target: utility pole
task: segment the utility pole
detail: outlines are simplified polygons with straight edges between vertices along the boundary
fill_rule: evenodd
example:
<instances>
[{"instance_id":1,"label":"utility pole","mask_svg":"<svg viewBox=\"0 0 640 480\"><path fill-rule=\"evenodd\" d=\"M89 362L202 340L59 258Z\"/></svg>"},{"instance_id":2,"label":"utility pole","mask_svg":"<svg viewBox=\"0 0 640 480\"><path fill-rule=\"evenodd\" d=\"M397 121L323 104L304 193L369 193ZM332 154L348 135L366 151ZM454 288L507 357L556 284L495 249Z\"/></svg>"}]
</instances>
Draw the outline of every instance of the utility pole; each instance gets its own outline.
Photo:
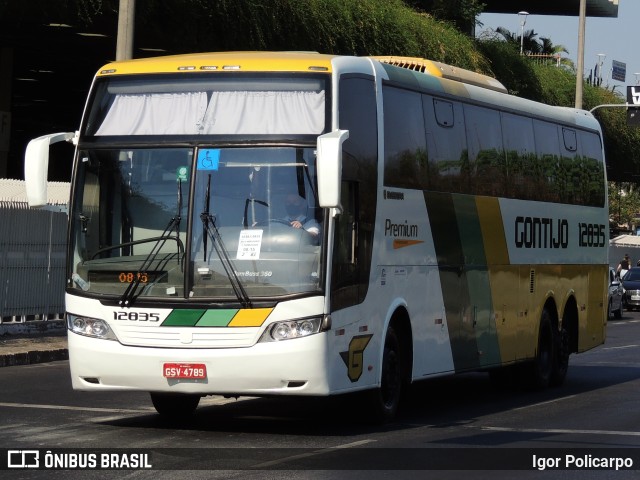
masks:
<instances>
[{"instance_id":1,"label":"utility pole","mask_svg":"<svg viewBox=\"0 0 640 480\"><path fill-rule=\"evenodd\" d=\"M575 109L583 109L584 65L585 36L586 22L586 0L580 0L579 22L578 43L577 65L576 80L576 88Z\"/></svg>"},{"instance_id":2,"label":"utility pole","mask_svg":"<svg viewBox=\"0 0 640 480\"><path fill-rule=\"evenodd\" d=\"M117 61L130 59L133 58L133 44L135 17L135 0L119 0L118 26L116 52L116 59Z\"/></svg>"}]
</instances>

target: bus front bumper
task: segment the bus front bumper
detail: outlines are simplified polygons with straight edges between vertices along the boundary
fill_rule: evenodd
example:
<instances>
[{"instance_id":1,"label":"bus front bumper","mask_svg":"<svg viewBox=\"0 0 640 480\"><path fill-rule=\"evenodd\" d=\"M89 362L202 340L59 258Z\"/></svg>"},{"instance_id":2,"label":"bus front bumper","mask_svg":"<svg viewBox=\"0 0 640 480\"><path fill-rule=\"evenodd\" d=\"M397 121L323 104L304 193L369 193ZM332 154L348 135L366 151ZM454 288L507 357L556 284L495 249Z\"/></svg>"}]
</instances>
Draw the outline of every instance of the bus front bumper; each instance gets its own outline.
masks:
<instances>
[{"instance_id":1,"label":"bus front bumper","mask_svg":"<svg viewBox=\"0 0 640 480\"><path fill-rule=\"evenodd\" d=\"M248 348L189 349L181 348L152 348L125 346L116 341L97 339L68 332L68 341L71 373L73 388L77 390L128 390L195 394L242 395L250 396L271 395L329 395L326 333L278 342L260 343ZM165 378L164 373L165 364L202 365L206 366L206 378Z\"/></svg>"}]
</instances>

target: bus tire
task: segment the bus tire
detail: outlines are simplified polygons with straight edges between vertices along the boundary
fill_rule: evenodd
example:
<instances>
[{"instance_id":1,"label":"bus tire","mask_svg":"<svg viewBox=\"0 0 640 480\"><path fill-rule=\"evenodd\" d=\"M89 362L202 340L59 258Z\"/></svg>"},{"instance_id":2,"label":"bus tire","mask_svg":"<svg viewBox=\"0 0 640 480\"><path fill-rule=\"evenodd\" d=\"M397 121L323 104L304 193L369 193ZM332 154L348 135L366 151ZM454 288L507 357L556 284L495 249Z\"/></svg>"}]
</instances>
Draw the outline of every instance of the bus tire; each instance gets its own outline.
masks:
<instances>
[{"instance_id":1,"label":"bus tire","mask_svg":"<svg viewBox=\"0 0 640 480\"><path fill-rule=\"evenodd\" d=\"M546 307L542 312L539 328L538 343L535 359L529 364L528 368L529 372L526 376L526 386L532 389L544 389L550 385L555 362L556 350L556 333L551 321L550 315Z\"/></svg>"},{"instance_id":2,"label":"bus tire","mask_svg":"<svg viewBox=\"0 0 640 480\"><path fill-rule=\"evenodd\" d=\"M390 421L395 417L401 398L403 382L402 369L402 354L398 337L393 327L389 326L386 334L381 368L380 387L369 392L369 397L368 402L370 409L370 419L376 423L384 423Z\"/></svg>"},{"instance_id":3,"label":"bus tire","mask_svg":"<svg viewBox=\"0 0 640 480\"><path fill-rule=\"evenodd\" d=\"M553 366L550 381L550 386L558 386L562 385L566 377L568 369L570 352L570 342L569 335L566 329L563 327L555 334L555 352L553 362Z\"/></svg>"},{"instance_id":4,"label":"bus tire","mask_svg":"<svg viewBox=\"0 0 640 480\"><path fill-rule=\"evenodd\" d=\"M150 392L151 399L154 407L159 414L164 418L177 420L189 418L195 412L200 400L200 395L180 394L166 393Z\"/></svg>"}]
</instances>

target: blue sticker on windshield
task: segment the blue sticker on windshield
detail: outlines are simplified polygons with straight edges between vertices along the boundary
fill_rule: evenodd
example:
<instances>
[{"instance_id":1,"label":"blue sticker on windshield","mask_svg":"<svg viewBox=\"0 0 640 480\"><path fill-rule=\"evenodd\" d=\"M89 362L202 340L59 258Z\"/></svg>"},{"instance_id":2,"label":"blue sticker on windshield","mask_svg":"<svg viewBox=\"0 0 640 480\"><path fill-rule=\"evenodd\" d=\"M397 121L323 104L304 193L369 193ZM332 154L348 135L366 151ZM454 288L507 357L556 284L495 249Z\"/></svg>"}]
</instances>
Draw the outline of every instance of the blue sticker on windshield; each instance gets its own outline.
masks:
<instances>
[{"instance_id":1,"label":"blue sticker on windshield","mask_svg":"<svg viewBox=\"0 0 640 480\"><path fill-rule=\"evenodd\" d=\"M220 153L220 149L201 149L198 154L197 165L197 170L218 170L219 165Z\"/></svg>"}]
</instances>

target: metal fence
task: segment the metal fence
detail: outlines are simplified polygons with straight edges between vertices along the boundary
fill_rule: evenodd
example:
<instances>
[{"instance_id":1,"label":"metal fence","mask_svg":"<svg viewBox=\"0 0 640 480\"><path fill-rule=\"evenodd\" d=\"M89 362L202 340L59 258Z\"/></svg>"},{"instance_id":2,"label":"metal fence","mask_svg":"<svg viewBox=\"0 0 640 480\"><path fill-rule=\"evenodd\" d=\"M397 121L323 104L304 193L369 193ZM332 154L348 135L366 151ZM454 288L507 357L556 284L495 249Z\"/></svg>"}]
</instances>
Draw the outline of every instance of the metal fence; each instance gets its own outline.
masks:
<instances>
[{"instance_id":1,"label":"metal fence","mask_svg":"<svg viewBox=\"0 0 640 480\"><path fill-rule=\"evenodd\" d=\"M19 323L31 320L44 320L61 319L64 315L65 260L66 250L66 232L67 218L66 213L47 210L37 210L29 209L26 202L0 201L0 323Z\"/></svg>"}]
</instances>

